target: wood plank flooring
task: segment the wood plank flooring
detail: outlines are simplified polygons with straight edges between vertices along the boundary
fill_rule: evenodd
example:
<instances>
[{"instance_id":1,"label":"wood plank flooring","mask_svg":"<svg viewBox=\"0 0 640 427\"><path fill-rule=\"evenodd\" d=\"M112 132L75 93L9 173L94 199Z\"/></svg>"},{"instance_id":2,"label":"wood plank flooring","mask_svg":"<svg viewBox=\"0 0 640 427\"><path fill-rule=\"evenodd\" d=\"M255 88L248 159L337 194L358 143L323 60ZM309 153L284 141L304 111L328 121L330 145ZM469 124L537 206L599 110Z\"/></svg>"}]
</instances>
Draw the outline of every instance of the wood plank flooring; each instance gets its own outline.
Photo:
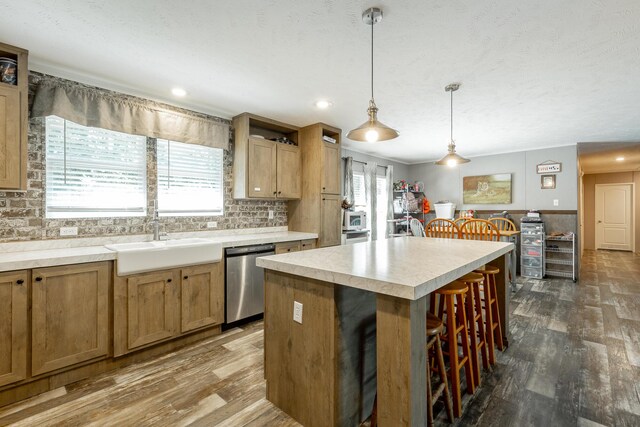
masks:
<instances>
[{"instance_id":1,"label":"wood plank flooring","mask_svg":"<svg viewBox=\"0 0 640 427\"><path fill-rule=\"evenodd\" d=\"M483 383L474 396L466 396L465 413L455 424L461 426L640 426L640 257L629 253L600 251L585 253L581 280L578 284L562 279L536 280L519 278L518 289L511 301L512 340L510 348L504 353L498 352L498 364L491 373L485 373ZM263 377L263 323L255 322L155 359L75 383L0 409L0 426L296 426L300 425L265 400L265 383ZM443 412L436 419L438 425L448 425Z\"/></svg>"}]
</instances>

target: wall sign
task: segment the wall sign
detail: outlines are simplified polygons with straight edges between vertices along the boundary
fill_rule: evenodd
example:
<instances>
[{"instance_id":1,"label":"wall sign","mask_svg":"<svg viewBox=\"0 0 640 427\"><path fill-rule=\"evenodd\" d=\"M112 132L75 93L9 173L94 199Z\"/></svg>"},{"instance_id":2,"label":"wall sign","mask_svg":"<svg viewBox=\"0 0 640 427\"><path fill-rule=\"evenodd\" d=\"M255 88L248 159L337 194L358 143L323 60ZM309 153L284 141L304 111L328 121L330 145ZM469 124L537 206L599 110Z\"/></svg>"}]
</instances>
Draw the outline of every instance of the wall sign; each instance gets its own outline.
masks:
<instances>
[{"instance_id":1,"label":"wall sign","mask_svg":"<svg viewBox=\"0 0 640 427\"><path fill-rule=\"evenodd\" d=\"M537 173L540 174L557 173L561 172L561 163L559 162L549 160L537 165Z\"/></svg>"}]
</instances>

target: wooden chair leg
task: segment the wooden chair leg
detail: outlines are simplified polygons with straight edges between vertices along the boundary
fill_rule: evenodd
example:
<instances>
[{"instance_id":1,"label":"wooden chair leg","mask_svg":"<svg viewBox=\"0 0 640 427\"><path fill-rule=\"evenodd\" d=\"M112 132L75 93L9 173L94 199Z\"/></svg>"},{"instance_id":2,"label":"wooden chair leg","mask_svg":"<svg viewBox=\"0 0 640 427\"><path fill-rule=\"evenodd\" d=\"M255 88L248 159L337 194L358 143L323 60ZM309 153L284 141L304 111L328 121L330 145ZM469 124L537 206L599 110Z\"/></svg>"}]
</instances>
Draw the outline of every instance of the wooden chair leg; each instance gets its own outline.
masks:
<instances>
[{"instance_id":1,"label":"wooden chair leg","mask_svg":"<svg viewBox=\"0 0 640 427\"><path fill-rule=\"evenodd\" d=\"M480 293L480 284L475 284L473 288L474 294L474 317L477 328L479 345L479 349L481 354L483 366L484 370L490 370L487 351L486 331L485 326Z\"/></svg>"},{"instance_id":2,"label":"wooden chair leg","mask_svg":"<svg viewBox=\"0 0 640 427\"><path fill-rule=\"evenodd\" d=\"M427 363L427 377L426 381L427 391L427 423L428 427L433 427L434 423L433 416L433 396L431 384L431 372L430 363ZM427 349L427 362L429 362L429 354L428 356L429 351Z\"/></svg>"},{"instance_id":3,"label":"wooden chair leg","mask_svg":"<svg viewBox=\"0 0 640 427\"><path fill-rule=\"evenodd\" d=\"M487 347L489 359L490 364L495 365L496 363L494 333L494 324L492 314L492 310L491 301L493 298L491 290L491 286L489 284L489 275L485 275L484 296L484 309L486 320L486 331Z\"/></svg>"},{"instance_id":4,"label":"wooden chair leg","mask_svg":"<svg viewBox=\"0 0 640 427\"><path fill-rule=\"evenodd\" d=\"M457 302L460 309L455 312L458 317L459 315L459 323L462 331L460 331L463 355L466 359L464 364L465 370L465 376L467 384L467 392L473 394L475 390L474 376L472 367L470 343L469 342L469 335L467 325L465 305L465 297L462 295L457 295ZM453 334L456 347L450 350L452 354L455 350L457 360L457 336L454 328Z\"/></svg>"},{"instance_id":5,"label":"wooden chair leg","mask_svg":"<svg viewBox=\"0 0 640 427\"><path fill-rule=\"evenodd\" d=\"M445 301L447 305L446 328L448 349L449 353L451 383L453 406L453 412L456 417L460 417L462 413L462 407L460 383L460 373L456 327L456 320L454 301L453 297L446 297ZM464 307L463 303L461 302L459 307ZM464 310L460 310L460 312L464 312ZM467 367L466 371L469 371Z\"/></svg>"},{"instance_id":6,"label":"wooden chair leg","mask_svg":"<svg viewBox=\"0 0 640 427\"><path fill-rule=\"evenodd\" d=\"M478 353L478 342L477 327L475 319L475 311L474 284L468 283L467 285L468 289L466 303L463 307L466 311L467 322L469 330L468 332L471 352L471 361L474 383L476 385L480 385L480 371Z\"/></svg>"},{"instance_id":7,"label":"wooden chair leg","mask_svg":"<svg viewBox=\"0 0 640 427\"><path fill-rule=\"evenodd\" d=\"M493 298L493 302L492 306L493 312L492 314L495 327L495 340L500 351L504 351L505 349L502 333L499 311L497 293L497 288L496 284L495 275L491 275L491 291Z\"/></svg>"},{"instance_id":8,"label":"wooden chair leg","mask_svg":"<svg viewBox=\"0 0 640 427\"><path fill-rule=\"evenodd\" d=\"M438 372L441 379L444 384L443 397L448 418L450 423L453 423L454 419L453 413L453 409L447 378L446 369L443 356L440 338L436 335L435 350L435 357L437 361L438 368Z\"/></svg>"}]
</instances>

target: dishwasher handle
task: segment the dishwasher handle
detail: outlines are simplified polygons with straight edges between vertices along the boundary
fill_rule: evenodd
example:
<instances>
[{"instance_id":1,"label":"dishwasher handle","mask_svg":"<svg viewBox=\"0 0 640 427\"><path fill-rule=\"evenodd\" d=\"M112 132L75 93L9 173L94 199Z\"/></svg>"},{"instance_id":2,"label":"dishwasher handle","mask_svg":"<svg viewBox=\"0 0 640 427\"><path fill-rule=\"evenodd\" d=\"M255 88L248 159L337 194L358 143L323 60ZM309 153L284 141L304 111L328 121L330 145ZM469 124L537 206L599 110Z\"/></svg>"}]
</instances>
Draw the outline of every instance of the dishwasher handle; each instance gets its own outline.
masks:
<instances>
[{"instance_id":1,"label":"dishwasher handle","mask_svg":"<svg viewBox=\"0 0 640 427\"><path fill-rule=\"evenodd\" d=\"M275 249L275 244L262 244L264 245L243 246L245 247L227 248L226 251L226 257L242 256L250 254L274 253Z\"/></svg>"}]
</instances>

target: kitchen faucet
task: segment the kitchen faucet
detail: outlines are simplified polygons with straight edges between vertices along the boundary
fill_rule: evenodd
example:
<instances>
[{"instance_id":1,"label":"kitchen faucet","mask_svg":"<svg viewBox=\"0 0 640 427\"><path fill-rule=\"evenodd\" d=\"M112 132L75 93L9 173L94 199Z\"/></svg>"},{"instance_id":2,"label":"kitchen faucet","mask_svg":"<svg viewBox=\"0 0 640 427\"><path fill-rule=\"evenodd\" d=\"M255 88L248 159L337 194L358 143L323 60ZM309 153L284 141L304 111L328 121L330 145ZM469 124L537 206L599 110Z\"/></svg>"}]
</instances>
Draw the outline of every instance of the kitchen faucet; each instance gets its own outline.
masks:
<instances>
[{"instance_id":1,"label":"kitchen faucet","mask_svg":"<svg viewBox=\"0 0 640 427\"><path fill-rule=\"evenodd\" d=\"M152 222L153 226L153 240L156 241L160 241L162 236L166 236L168 234L164 233L161 233L160 230L159 216L158 209L158 203L157 199L155 200L154 201L154 213Z\"/></svg>"}]
</instances>

